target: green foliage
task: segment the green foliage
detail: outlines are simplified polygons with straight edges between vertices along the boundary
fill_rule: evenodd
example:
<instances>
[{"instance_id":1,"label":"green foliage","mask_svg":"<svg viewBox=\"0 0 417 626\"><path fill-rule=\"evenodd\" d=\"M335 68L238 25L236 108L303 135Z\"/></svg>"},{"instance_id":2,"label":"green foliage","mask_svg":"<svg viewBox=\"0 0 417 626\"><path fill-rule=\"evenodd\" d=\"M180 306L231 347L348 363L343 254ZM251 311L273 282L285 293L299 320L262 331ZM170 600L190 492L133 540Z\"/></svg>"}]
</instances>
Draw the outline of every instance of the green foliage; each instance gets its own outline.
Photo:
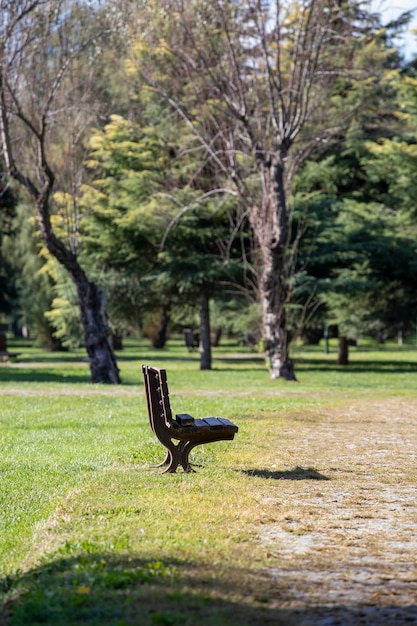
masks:
<instances>
[{"instance_id":1,"label":"green foliage","mask_svg":"<svg viewBox=\"0 0 417 626\"><path fill-rule=\"evenodd\" d=\"M250 334L259 338L261 334L261 312L258 302L248 303L246 298L235 297L228 299L218 299L213 302L211 317L213 323L221 328L223 334L231 338L234 338L243 343L247 341L247 335Z\"/></svg>"},{"instance_id":2,"label":"green foliage","mask_svg":"<svg viewBox=\"0 0 417 626\"><path fill-rule=\"evenodd\" d=\"M201 179L190 184L189 175L190 163L177 156L181 151L181 143L187 137L174 137L173 129L165 129L165 122L151 128L145 128L115 115L103 131L96 131L91 140L91 156L89 164L96 174L92 184L84 189L83 204L90 212L83 222L85 261L95 268L97 280L108 294L111 318L119 328L163 306L175 307L183 308L190 300L196 302L202 289L212 294L221 281L234 280L241 270L236 254L239 247L227 244L230 236L229 215L233 208L233 200L221 193L203 193ZM123 286L128 291L125 298L119 297ZM228 246L229 250L227 259L224 251Z\"/></svg>"},{"instance_id":3,"label":"green foliage","mask_svg":"<svg viewBox=\"0 0 417 626\"><path fill-rule=\"evenodd\" d=\"M164 202L159 203L154 196L162 187L165 158L162 147L152 131L143 130L137 125L118 116L112 116L110 123L92 136L89 165L94 174L91 184L84 187L82 202L87 214L82 223L83 245L82 258L107 295L111 322L116 329L125 329L131 324L137 327L139 319L152 300L152 294L143 280L155 265L161 233L166 220Z\"/></svg>"},{"instance_id":4,"label":"green foliage","mask_svg":"<svg viewBox=\"0 0 417 626\"><path fill-rule=\"evenodd\" d=\"M413 278L415 274L415 255L417 232L414 224L405 216L396 213L378 203L360 203L354 200L343 200L327 207L333 214L332 222L327 218L310 225L311 231L307 231L299 261L307 268L298 275L295 284L296 295L301 301L314 294L316 301L321 302L324 307L322 314L328 322L339 325L341 332L353 338L372 332L381 336L396 334L399 329L411 331L414 327L416 314L415 293L417 286ZM319 204L315 207L320 210L319 216L327 204Z\"/></svg>"},{"instance_id":5,"label":"green foliage","mask_svg":"<svg viewBox=\"0 0 417 626\"><path fill-rule=\"evenodd\" d=\"M169 310L174 324L195 318L196 303L202 290L216 298L217 316L232 334L245 332L258 324L258 309L247 305L244 269L253 277L259 254L246 232L245 210L258 205L262 187L250 138L266 136L267 155L276 148L267 91L276 84L278 59L282 60L280 96L289 94L288 113L294 109L289 70L300 16L297 6L282 6L280 16L287 40L278 56L278 40L268 36L271 55L262 47L250 3L214 3L203 0L187 3L156 2L120 3L108 0L102 3L69 3L65 18L70 45L81 50L73 71L62 77L63 97L59 105L81 103L76 114L58 116L48 130L58 191L51 206L53 228L108 296L112 328L118 332L153 324L161 309ZM291 208L294 214L291 248L287 257L289 301L287 305L292 333L309 326L321 327L326 317L355 334L373 329L392 334L397 327L411 329L414 317L414 223L417 199L415 188L417 92L415 77L404 73L392 37L403 27L407 16L383 29L380 20L355 2L335 5L334 31L320 61L323 77L343 68L324 106L316 106L328 84L314 83L310 103L315 105L297 142L297 159L308 153L311 157L293 185ZM19 237L5 241L0 262L0 310L14 311L17 298L24 313L21 320L45 343L73 348L82 342L75 291L64 273L49 263L46 271L32 236L33 226L19 216ZM52 77L61 59L60 38L56 35L43 53L49 62L40 66L37 53L26 60ZM1 189L1 232L9 229L14 198L9 189ZM35 81L23 104L46 97L46 83ZM87 172L81 172L87 137L90 137ZM266 80L265 60L269 60L273 81ZM83 176L85 185L80 199L76 191ZM94 95L94 106L85 106L87 94ZM243 112L251 112L248 125L242 123ZM185 64L178 70L179 51ZM91 119L98 128L90 133ZM82 215L82 234L77 230Z\"/></svg>"},{"instance_id":6,"label":"green foliage","mask_svg":"<svg viewBox=\"0 0 417 626\"><path fill-rule=\"evenodd\" d=\"M404 89L410 89L409 78L400 78L398 71L389 67L393 57L380 52L378 65L381 69L382 80L374 90L370 83L366 88L370 91L364 101L368 104L333 151L325 157L308 161L294 187L295 231L301 242L294 285L294 301L300 307L291 313L301 325L323 328L325 320L338 325L340 332L354 338L370 332L382 338L396 334L399 330L411 332L414 326L416 314L414 270L415 262L416 230L412 213L414 204L412 197L413 148L398 141L395 136L402 128L406 99L402 95ZM381 98L381 106L376 106Z\"/></svg>"},{"instance_id":7,"label":"green foliage","mask_svg":"<svg viewBox=\"0 0 417 626\"><path fill-rule=\"evenodd\" d=\"M367 147L370 153L370 157L367 161L367 172L374 186L383 185L384 194L383 201L392 210L406 213L412 219L416 218L417 197L414 182L417 170L417 79L407 75L397 82L399 111L398 116L402 123L395 137L389 137L377 142L368 142Z\"/></svg>"},{"instance_id":8,"label":"green foliage","mask_svg":"<svg viewBox=\"0 0 417 626\"><path fill-rule=\"evenodd\" d=\"M42 268L42 273L47 273L52 282L54 297L51 304L50 310L45 312L45 315L54 329L54 337L56 337L62 346L73 350L83 345L83 331L76 287L70 276L63 266L59 263L44 250L43 251L46 261Z\"/></svg>"},{"instance_id":9,"label":"green foliage","mask_svg":"<svg viewBox=\"0 0 417 626\"><path fill-rule=\"evenodd\" d=\"M91 138L91 157L88 164L95 174L95 179L91 185L84 187L82 204L90 214L84 221L84 242L93 261L115 267L128 263L135 264L146 259L146 253L154 249L158 242L157 234L164 216L164 211L159 209L153 195L162 189L164 170L164 155L155 135L118 116L112 116L111 122L101 131L97 131Z\"/></svg>"},{"instance_id":10,"label":"green foliage","mask_svg":"<svg viewBox=\"0 0 417 626\"><path fill-rule=\"evenodd\" d=\"M13 225L13 229L9 236L5 238L3 246L14 275L17 294L16 301L16 314L20 328L24 327L38 343L45 348L54 349L59 345L53 335L53 328L48 322L45 313L50 309L53 297L53 284L47 273L43 272L44 262L39 255L40 248L38 235L31 212L26 204L22 203L17 207L16 215Z\"/></svg>"}]
</instances>

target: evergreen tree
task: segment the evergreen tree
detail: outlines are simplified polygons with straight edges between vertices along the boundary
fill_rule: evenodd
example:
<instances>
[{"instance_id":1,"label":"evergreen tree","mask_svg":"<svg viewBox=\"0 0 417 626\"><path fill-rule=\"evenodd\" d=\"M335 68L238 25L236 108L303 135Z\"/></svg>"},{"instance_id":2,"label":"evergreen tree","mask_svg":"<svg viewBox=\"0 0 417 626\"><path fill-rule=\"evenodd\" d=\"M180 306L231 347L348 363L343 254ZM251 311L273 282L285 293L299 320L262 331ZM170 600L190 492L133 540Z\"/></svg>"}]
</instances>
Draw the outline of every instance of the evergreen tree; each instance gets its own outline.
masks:
<instances>
[{"instance_id":1,"label":"evergreen tree","mask_svg":"<svg viewBox=\"0 0 417 626\"><path fill-rule=\"evenodd\" d=\"M346 346L346 337L355 338L367 332L382 338L409 331L414 327L416 312L414 272L416 236L417 232L410 211L405 209L410 200L400 189L407 176L406 158L397 151L400 144L394 136L404 128L403 115L398 116L399 103L405 100L399 93L399 87L402 82L399 71L394 71L394 61L399 66L399 59L394 54L387 57L388 64L385 82L379 84L376 91L383 103L381 110L375 109L355 120L338 149L324 159L307 163L297 183L297 224L305 233L298 263L299 272L296 283L300 304L309 302L317 323L322 327L324 321L338 325L341 343ZM314 298L308 302L307 287L314 292ZM392 161L394 153L397 159L397 168L393 168Z\"/></svg>"}]
</instances>

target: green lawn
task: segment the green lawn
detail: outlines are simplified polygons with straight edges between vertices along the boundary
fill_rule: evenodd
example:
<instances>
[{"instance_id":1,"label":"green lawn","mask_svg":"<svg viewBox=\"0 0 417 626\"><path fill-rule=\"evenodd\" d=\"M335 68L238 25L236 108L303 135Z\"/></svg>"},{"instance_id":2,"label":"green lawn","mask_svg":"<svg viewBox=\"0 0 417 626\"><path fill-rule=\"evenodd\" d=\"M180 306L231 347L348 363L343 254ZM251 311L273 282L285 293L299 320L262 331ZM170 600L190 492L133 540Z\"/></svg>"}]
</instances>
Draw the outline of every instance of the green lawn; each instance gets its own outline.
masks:
<instances>
[{"instance_id":1,"label":"green lawn","mask_svg":"<svg viewBox=\"0 0 417 626\"><path fill-rule=\"evenodd\" d=\"M416 400L417 349L413 346L376 348L370 344L351 349L351 364L343 369L336 365L336 346L326 355L321 348L293 349L298 383L270 381L261 355L230 343L213 350L213 371L200 372L198 353L188 354L180 340L172 340L165 351L153 351L145 342L131 339L118 355L123 384L117 387L91 385L84 354L47 354L24 342L8 342L21 353L16 362L0 365L1 416L0 423L2 450L0 470L0 587L3 611L0 624L21 626L34 624L136 625L248 625L298 623L287 602L276 599L286 592L264 575L268 555L255 538L264 515L261 504L272 482L267 478L320 478L323 469L319 456L298 458L296 445L289 448L288 424L301 423L313 433L321 412L330 417L333 410L341 414L352 400L366 404L376 398ZM167 368L173 412L188 412L197 416L218 415L230 418L240 427L235 440L197 447L191 456L197 473L162 475L150 466L163 458L164 452L151 433L147 420L140 370L142 362ZM274 481L280 487L287 481Z\"/></svg>"}]
</instances>

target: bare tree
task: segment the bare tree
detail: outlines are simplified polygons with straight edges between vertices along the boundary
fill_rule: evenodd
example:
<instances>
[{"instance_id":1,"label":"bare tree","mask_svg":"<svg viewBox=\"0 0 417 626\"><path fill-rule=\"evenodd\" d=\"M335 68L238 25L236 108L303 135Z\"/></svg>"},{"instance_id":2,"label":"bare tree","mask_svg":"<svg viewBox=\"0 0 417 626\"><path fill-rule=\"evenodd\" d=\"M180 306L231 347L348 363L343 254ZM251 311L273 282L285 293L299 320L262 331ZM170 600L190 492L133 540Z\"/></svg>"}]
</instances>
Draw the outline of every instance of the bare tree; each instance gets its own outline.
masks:
<instances>
[{"instance_id":1,"label":"bare tree","mask_svg":"<svg viewBox=\"0 0 417 626\"><path fill-rule=\"evenodd\" d=\"M158 13L148 14L144 10L136 58L136 72L172 105L181 119L192 131L204 159L215 163L220 176L224 176L238 193L241 210L246 212L256 243L258 299L261 305L265 348L269 360L271 377L292 380L295 376L289 353L287 314L290 295L290 272L294 265L294 249L290 251L292 213L288 200L293 177L313 149L341 130L348 116L347 111L337 117L332 111L343 89L349 90L349 69L355 64L355 48L360 40L358 26L367 15L359 11L360 3L335 0L268 1L264 0L191 0L185 3L181 0L158 1ZM347 80L338 95L334 85L342 76Z\"/></svg>"},{"instance_id":2,"label":"bare tree","mask_svg":"<svg viewBox=\"0 0 417 626\"><path fill-rule=\"evenodd\" d=\"M79 150L85 129L92 121L91 116L94 109L91 99L94 79L86 61L94 55L94 43L97 38L87 26L91 14L85 4L65 0L0 0L0 116L1 146L8 174L24 189L33 202L40 231L46 248L70 274L76 286L83 325L85 346L89 357L92 382L120 383L119 372L111 342L111 336L106 313L105 295L88 277L78 259L78 230L77 197L81 181L81 161ZM56 202L56 192L61 192L61 206L71 213L71 219L66 219L66 230L60 230L55 216L59 208ZM62 194L66 196L66 201L62 203Z\"/></svg>"}]
</instances>

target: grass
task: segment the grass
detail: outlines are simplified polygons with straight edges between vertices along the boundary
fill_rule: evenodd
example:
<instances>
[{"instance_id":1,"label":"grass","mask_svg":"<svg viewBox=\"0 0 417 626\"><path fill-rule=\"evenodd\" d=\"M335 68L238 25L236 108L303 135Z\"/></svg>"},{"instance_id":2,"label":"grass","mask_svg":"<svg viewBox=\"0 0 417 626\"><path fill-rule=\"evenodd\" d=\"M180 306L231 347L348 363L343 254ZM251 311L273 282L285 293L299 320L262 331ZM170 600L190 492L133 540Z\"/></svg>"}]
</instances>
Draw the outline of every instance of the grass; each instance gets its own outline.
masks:
<instances>
[{"instance_id":1,"label":"grass","mask_svg":"<svg viewBox=\"0 0 417 626\"><path fill-rule=\"evenodd\" d=\"M335 345L329 355L320 348L294 347L298 383L270 382L262 357L229 343L214 350L213 371L200 372L197 353L188 354L179 339L171 341L166 351L153 351L146 343L132 339L118 355L123 384L115 388L90 384L88 366L81 351L76 354L47 354L24 342L8 345L22 353L16 362L0 366L2 458L0 468L0 586L2 612L0 624L10 626L38 624L106 626L205 625L209 626L298 624L326 605L328 579L344 580L351 591L356 587L349 574L357 568L366 571L368 558L380 569L383 582L368 605L403 606L407 598L384 596L390 577L382 555L394 530L400 544L411 538L416 512L411 495L417 476L415 467L417 350L413 347L363 345L351 350L351 364L346 369L335 366ZM148 427L140 370L140 362L167 367L173 411L229 417L240 426L236 440L197 447L192 456L196 474L161 475L150 467L165 455ZM355 607L366 605L358 590L348 603Z\"/></svg>"}]
</instances>

